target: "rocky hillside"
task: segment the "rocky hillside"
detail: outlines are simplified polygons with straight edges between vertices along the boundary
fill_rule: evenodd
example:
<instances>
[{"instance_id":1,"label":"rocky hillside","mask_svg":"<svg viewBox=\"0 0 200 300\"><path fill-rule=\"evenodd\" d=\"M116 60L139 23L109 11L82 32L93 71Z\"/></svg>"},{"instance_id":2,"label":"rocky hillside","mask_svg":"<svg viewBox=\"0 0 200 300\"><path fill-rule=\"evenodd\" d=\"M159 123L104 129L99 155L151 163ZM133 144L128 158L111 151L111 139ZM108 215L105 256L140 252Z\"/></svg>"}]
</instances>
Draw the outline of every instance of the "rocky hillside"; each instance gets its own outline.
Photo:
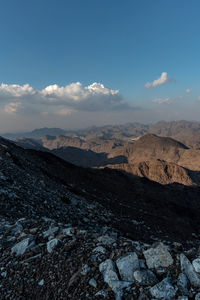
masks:
<instances>
[{"instance_id":1,"label":"rocky hillside","mask_svg":"<svg viewBox=\"0 0 200 300\"><path fill-rule=\"evenodd\" d=\"M151 161L143 161L136 163L123 163L114 165L107 165L107 167L115 169L124 171L131 174L136 175L140 177L144 177L161 184L167 184L178 183L189 186L196 185L200 185L200 172L193 172L178 165L174 163L169 163L165 161L152 159Z\"/></svg>"},{"instance_id":2,"label":"rocky hillside","mask_svg":"<svg viewBox=\"0 0 200 300\"><path fill-rule=\"evenodd\" d=\"M147 134L138 139L133 143L129 143L124 149L122 155L126 156L129 163L139 162L149 160L156 159L163 160L167 162L178 164L178 165L194 171L200 171L200 150L189 148L183 144L171 138L157 136L153 134Z\"/></svg>"},{"instance_id":3,"label":"rocky hillside","mask_svg":"<svg viewBox=\"0 0 200 300\"><path fill-rule=\"evenodd\" d=\"M200 192L199 188L176 185L163 186L140 178L120 173L115 170L98 170L86 169L74 166L49 153L33 150L26 150L4 139L0 139L0 295L1 299L146 299L199 299L200 281L199 253L198 249L200 242L199 200Z\"/></svg>"},{"instance_id":4,"label":"rocky hillside","mask_svg":"<svg viewBox=\"0 0 200 300\"><path fill-rule=\"evenodd\" d=\"M151 159L160 159L174 162L178 161L180 157L181 151L188 149L185 145L171 138L165 137L160 137L156 135L152 134L148 134L143 136L137 140L133 143L130 144L125 148L124 153L125 156L128 157L129 162L137 161L141 161Z\"/></svg>"},{"instance_id":5,"label":"rocky hillside","mask_svg":"<svg viewBox=\"0 0 200 300\"><path fill-rule=\"evenodd\" d=\"M166 187L112 170L93 170L76 167L63 161L52 154L33 150L26 150L0 138L0 280L1 299L151 299L199 299L200 281L200 268L198 247L200 243L199 236L199 201L200 189L176 185L170 185Z\"/></svg>"}]
</instances>

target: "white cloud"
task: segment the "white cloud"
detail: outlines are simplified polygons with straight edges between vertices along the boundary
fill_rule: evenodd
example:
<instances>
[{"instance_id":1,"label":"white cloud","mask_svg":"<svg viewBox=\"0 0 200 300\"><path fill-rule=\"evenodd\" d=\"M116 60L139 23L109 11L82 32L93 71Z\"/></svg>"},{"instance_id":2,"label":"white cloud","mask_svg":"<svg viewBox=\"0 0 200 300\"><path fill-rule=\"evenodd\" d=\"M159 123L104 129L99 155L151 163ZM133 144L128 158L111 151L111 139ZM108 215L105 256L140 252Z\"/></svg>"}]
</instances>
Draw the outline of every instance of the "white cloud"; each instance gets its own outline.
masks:
<instances>
[{"instance_id":1,"label":"white cloud","mask_svg":"<svg viewBox=\"0 0 200 300\"><path fill-rule=\"evenodd\" d=\"M0 86L0 106L6 105L4 111L8 113L19 111L19 105L18 103L23 104L23 110L20 110L20 113L29 113L38 112L53 113L65 116L73 111L111 111L133 109L126 101L124 101L117 89L111 89L100 83L95 82L92 84L84 87L79 81L65 86L59 86L56 84L50 85L41 90L36 90L28 84L21 85L15 84L10 85L2 83ZM56 105L56 109L52 108Z\"/></svg>"},{"instance_id":2,"label":"white cloud","mask_svg":"<svg viewBox=\"0 0 200 300\"><path fill-rule=\"evenodd\" d=\"M33 95L35 94L35 90L28 84L25 84L21 86L17 84L12 84L10 85L2 83L0 86L0 96L8 97L12 97L17 98L28 95Z\"/></svg>"},{"instance_id":3,"label":"white cloud","mask_svg":"<svg viewBox=\"0 0 200 300\"><path fill-rule=\"evenodd\" d=\"M171 104L172 102L173 101L169 98L157 98L152 100L153 103L162 104Z\"/></svg>"},{"instance_id":4,"label":"white cloud","mask_svg":"<svg viewBox=\"0 0 200 300\"><path fill-rule=\"evenodd\" d=\"M83 86L80 82L75 82L77 83L72 83L63 87L60 87L56 84L48 86L44 89L41 92L42 95L54 98L54 99L59 98L68 100L81 101L88 98L92 96L103 95L117 95L119 92L119 90L113 90L106 87L102 84L96 82L88 86L84 87Z\"/></svg>"},{"instance_id":5,"label":"white cloud","mask_svg":"<svg viewBox=\"0 0 200 300\"><path fill-rule=\"evenodd\" d=\"M119 90L114 90L106 87L100 83L94 83L88 86L83 86L80 82L76 82L65 86L52 85L48 86L41 91L40 92L41 97L42 95L43 100L46 104L57 105L64 105L70 108L77 110L93 111L112 110L124 109L128 107L128 105L122 98L119 93Z\"/></svg>"},{"instance_id":6,"label":"white cloud","mask_svg":"<svg viewBox=\"0 0 200 300\"><path fill-rule=\"evenodd\" d=\"M192 90L193 89L188 89L190 88L186 89L186 93L190 93Z\"/></svg>"},{"instance_id":7,"label":"white cloud","mask_svg":"<svg viewBox=\"0 0 200 300\"><path fill-rule=\"evenodd\" d=\"M157 79L150 83L151 82L147 82L145 85L146 88L150 88L151 87L156 88L154 87L160 86L166 83L171 81L172 79L169 77L168 76L167 72L162 72L161 76Z\"/></svg>"},{"instance_id":8,"label":"white cloud","mask_svg":"<svg viewBox=\"0 0 200 300\"><path fill-rule=\"evenodd\" d=\"M4 110L6 113L13 114L19 111L19 110L21 106L21 102L12 102L10 103L6 105L5 104Z\"/></svg>"}]
</instances>

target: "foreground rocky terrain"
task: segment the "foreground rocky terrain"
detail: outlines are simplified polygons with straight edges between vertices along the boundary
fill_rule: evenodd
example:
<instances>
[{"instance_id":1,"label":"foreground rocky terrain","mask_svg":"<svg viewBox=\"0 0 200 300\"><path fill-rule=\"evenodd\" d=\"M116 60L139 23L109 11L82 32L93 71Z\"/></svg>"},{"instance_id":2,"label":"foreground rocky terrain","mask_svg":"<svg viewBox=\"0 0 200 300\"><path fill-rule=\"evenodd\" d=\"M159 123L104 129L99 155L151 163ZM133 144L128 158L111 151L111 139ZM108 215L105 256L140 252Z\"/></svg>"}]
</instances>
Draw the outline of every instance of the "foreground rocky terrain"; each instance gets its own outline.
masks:
<instances>
[{"instance_id":1,"label":"foreground rocky terrain","mask_svg":"<svg viewBox=\"0 0 200 300\"><path fill-rule=\"evenodd\" d=\"M180 243L169 244L166 240L165 245L160 242L151 245L125 238L111 228L106 226L94 231L84 229L60 222L56 222L55 219L45 217L23 218L12 224L2 218L1 222L1 267L0 280L1 299L131 299L200 299L200 264L199 251L196 247L189 250L184 249Z\"/></svg>"},{"instance_id":2,"label":"foreground rocky terrain","mask_svg":"<svg viewBox=\"0 0 200 300\"><path fill-rule=\"evenodd\" d=\"M4 139L0 139L0 299L141 299L200 299L200 254L199 250L200 240L199 201L200 191L198 187L188 187L176 184L165 186L124 173L108 169L101 170L80 168L72 165L49 153L39 151L23 149Z\"/></svg>"}]
</instances>

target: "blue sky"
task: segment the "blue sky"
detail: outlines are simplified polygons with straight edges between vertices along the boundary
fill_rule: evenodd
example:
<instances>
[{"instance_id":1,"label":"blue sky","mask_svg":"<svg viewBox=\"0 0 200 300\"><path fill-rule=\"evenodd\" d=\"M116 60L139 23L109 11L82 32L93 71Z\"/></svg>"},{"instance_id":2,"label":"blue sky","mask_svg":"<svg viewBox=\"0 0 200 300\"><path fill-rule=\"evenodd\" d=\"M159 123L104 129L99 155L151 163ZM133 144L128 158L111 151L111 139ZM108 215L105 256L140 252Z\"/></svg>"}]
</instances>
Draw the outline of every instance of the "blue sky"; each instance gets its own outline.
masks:
<instances>
[{"instance_id":1,"label":"blue sky","mask_svg":"<svg viewBox=\"0 0 200 300\"><path fill-rule=\"evenodd\" d=\"M122 99L128 105L135 107L131 115L129 110L128 121L136 119L137 107L141 108L137 113L138 122L141 117L141 122L167 118L175 111L173 118L198 119L200 104L198 97L200 96L200 20L199 16L200 6L199 0L104 0L17 0L1 0L0 19L0 34L1 38L0 59L0 82L9 85L0 89L0 131L6 129L29 127L34 127L38 124L50 126L52 125L77 127L90 125L95 119L95 113L99 115L99 124L112 120L116 123L118 117L120 122L126 121L125 105L121 103ZM66 103L62 100L49 109L46 100L39 99L39 93L48 86L56 84L61 88L77 82L81 82L83 88L91 85L95 82L100 83L114 91L119 90L119 101L114 93L110 92L109 97L104 91L99 93L97 103L106 94L106 98L102 102L105 107L92 110L97 112L89 113L85 108L69 103L69 90ZM15 84L22 86L27 83L36 91L34 98L27 93L19 97L10 92L9 86ZM164 71L171 80L155 87L146 88L145 84L159 78ZM111 116L111 103L113 94L115 98L114 117ZM89 122L77 123L81 116L81 110L83 118L90 118ZM66 113L54 115L55 110ZM92 100L85 104L89 108ZM109 109L109 117L104 113ZM142 108L145 112L142 116L141 112ZM62 91L62 98L66 96ZM45 113L40 115L37 111ZM186 89L191 89L187 94ZM120 108L122 113L119 118ZM19 110L20 104L23 109Z\"/></svg>"}]
</instances>

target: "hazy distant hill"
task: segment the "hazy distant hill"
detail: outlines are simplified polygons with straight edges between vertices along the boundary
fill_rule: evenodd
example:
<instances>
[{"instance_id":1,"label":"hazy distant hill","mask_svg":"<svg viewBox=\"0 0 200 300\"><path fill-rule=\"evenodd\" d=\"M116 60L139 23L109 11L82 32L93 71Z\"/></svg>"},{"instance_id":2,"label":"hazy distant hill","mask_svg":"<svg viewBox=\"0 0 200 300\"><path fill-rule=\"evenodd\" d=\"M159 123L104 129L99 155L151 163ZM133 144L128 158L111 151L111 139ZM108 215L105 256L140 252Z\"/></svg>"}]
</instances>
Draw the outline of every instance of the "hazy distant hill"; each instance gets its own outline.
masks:
<instances>
[{"instance_id":1,"label":"hazy distant hill","mask_svg":"<svg viewBox=\"0 0 200 300\"><path fill-rule=\"evenodd\" d=\"M58 128L49 128L46 127L42 128L36 129L30 132L8 133L2 134L2 137L13 140L21 138L39 139L43 136L47 135L51 135L53 136L65 134L66 131L62 129Z\"/></svg>"},{"instance_id":2,"label":"hazy distant hill","mask_svg":"<svg viewBox=\"0 0 200 300\"><path fill-rule=\"evenodd\" d=\"M58 136L57 136L45 136L41 138L41 142L43 146L51 150L56 149L58 149L62 147L75 147L87 150L91 150L98 153L102 153L103 152L108 153L112 153L119 149L123 150L124 146L128 143L127 142L120 140L116 139L112 139L100 138L99 137L90 139L85 139L81 137Z\"/></svg>"},{"instance_id":3,"label":"hazy distant hill","mask_svg":"<svg viewBox=\"0 0 200 300\"><path fill-rule=\"evenodd\" d=\"M85 140L91 140L99 138L102 139L115 139L119 140L128 141L137 137L143 136L145 134L152 133L160 136L164 136L171 137L177 140L190 147L200 148L200 123L182 120L180 121L167 122L163 121L158 122L155 124L149 124L149 125L137 123L129 123L122 125L109 125L101 127L96 127L94 126L86 129L80 130L67 130L56 128L43 128L34 130L30 132L18 133L6 133L1 135L7 138L14 139L24 137L30 138L39 139L43 136L60 136L58 135L74 138L76 137ZM64 146L76 146L74 145L61 145Z\"/></svg>"},{"instance_id":4,"label":"hazy distant hill","mask_svg":"<svg viewBox=\"0 0 200 300\"><path fill-rule=\"evenodd\" d=\"M190 147L200 148L200 123L198 122L192 122L181 120L183 121L164 122L164 121L156 123L155 125L150 126L149 131L149 132L154 133L158 135L172 137L180 141Z\"/></svg>"}]
</instances>

